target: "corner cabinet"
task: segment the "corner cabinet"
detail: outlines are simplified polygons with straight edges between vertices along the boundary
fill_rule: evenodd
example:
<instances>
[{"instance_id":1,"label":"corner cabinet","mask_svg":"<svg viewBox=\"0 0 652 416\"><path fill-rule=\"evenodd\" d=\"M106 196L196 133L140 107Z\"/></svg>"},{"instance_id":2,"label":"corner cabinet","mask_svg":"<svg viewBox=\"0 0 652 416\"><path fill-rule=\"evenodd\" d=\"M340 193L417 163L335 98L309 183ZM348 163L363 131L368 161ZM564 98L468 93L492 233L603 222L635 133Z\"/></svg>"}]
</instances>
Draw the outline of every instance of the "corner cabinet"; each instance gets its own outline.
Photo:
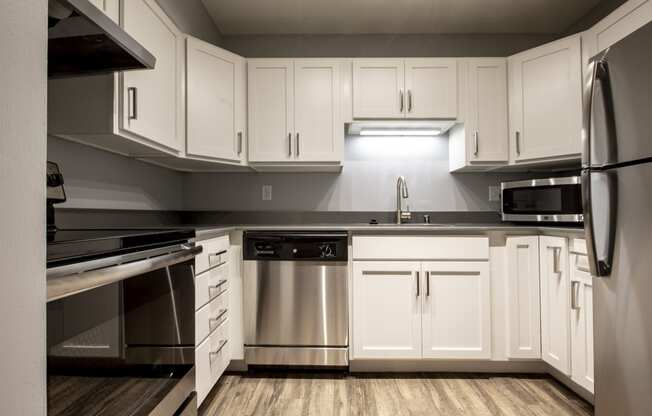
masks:
<instances>
[{"instance_id":1,"label":"corner cabinet","mask_svg":"<svg viewBox=\"0 0 652 416\"><path fill-rule=\"evenodd\" d=\"M319 59L253 59L248 61L248 97L249 161L256 170L277 170L340 171L344 142L344 125L342 117L342 64L339 60Z\"/></svg>"},{"instance_id":2,"label":"corner cabinet","mask_svg":"<svg viewBox=\"0 0 652 416\"><path fill-rule=\"evenodd\" d=\"M186 156L193 158L221 161L236 164L246 164L246 63L244 58L195 38L188 37L186 47L187 142L186 147Z\"/></svg>"},{"instance_id":3,"label":"corner cabinet","mask_svg":"<svg viewBox=\"0 0 652 416\"><path fill-rule=\"evenodd\" d=\"M539 240L540 261L541 313L541 325L542 359L565 375L571 376L570 355L570 324L569 320L570 308L570 289L568 240L566 238L541 236Z\"/></svg>"},{"instance_id":4,"label":"corner cabinet","mask_svg":"<svg viewBox=\"0 0 652 416\"><path fill-rule=\"evenodd\" d=\"M508 115L507 60L502 58L470 58L459 61L460 115L458 119L464 123L453 126L449 134L449 162L451 171L484 171L507 164L509 159L508 144Z\"/></svg>"},{"instance_id":5,"label":"corner cabinet","mask_svg":"<svg viewBox=\"0 0 652 416\"><path fill-rule=\"evenodd\" d=\"M122 27L156 57L156 69L48 81L48 134L129 156L179 155L183 153L185 142L185 102L183 92L184 75L183 62L183 36L171 20L154 0L123 0L119 2Z\"/></svg>"},{"instance_id":6,"label":"corner cabinet","mask_svg":"<svg viewBox=\"0 0 652 416\"><path fill-rule=\"evenodd\" d=\"M457 58L414 58L410 59L353 59L353 119L456 119L458 112L457 69Z\"/></svg>"},{"instance_id":7,"label":"corner cabinet","mask_svg":"<svg viewBox=\"0 0 652 416\"><path fill-rule=\"evenodd\" d=\"M539 236L525 236L523 237L509 237L506 242L508 259L507 286L507 302L506 306L508 319L507 326L507 336L508 344L507 357L515 359L541 359L541 321L539 263Z\"/></svg>"},{"instance_id":8,"label":"corner cabinet","mask_svg":"<svg viewBox=\"0 0 652 416\"><path fill-rule=\"evenodd\" d=\"M514 165L526 162L544 162L579 159L581 151L582 113L582 85L581 40L580 35L574 35L509 57L509 90L510 160Z\"/></svg>"}]
</instances>

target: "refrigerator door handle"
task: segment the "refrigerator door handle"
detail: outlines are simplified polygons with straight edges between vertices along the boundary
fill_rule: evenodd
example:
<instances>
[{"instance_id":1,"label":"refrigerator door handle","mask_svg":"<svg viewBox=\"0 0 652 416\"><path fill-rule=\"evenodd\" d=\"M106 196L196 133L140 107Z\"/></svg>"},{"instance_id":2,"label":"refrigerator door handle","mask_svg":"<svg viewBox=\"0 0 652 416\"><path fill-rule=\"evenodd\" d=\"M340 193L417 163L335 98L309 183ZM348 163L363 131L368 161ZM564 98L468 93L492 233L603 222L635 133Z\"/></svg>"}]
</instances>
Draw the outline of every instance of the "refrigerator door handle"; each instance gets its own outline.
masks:
<instances>
[{"instance_id":1,"label":"refrigerator door handle","mask_svg":"<svg viewBox=\"0 0 652 416\"><path fill-rule=\"evenodd\" d=\"M603 167L617 161L617 142L614 105L610 77L609 67L604 55L600 55L590 62L589 69L591 78L585 90L582 143L583 150L582 157L582 168L597 167ZM595 122L602 122L598 128L603 129L602 140L594 136ZM602 112L596 112L596 104L601 104Z\"/></svg>"},{"instance_id":2,"label":"refrigerator door handle","mask_svg":"<svg viewBox=\"0 0 652 416\"><path fill-rule=\"evenodd\" d=\"M582 194L587 248L591 273L595 277L608 277L611 273L613 262L615 243L615 232L617 213L617 180L615 171L596 171L582 170Z\"/></svg>"}]
</instances>

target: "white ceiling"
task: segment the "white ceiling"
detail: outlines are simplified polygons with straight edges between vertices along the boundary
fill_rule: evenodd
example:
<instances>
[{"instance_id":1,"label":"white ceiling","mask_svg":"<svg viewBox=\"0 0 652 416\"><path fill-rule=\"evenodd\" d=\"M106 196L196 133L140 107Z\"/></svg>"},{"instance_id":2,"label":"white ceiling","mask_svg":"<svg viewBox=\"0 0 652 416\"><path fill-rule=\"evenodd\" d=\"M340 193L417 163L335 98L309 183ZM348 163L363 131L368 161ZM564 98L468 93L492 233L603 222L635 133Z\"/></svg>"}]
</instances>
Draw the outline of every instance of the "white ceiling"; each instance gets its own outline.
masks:
<instances>
[{"instance_id":1,"label":"white ceiling","mask_svg":"<svg viewBox=\"0 0 652 416\"><path fill-rule=\"evenodd\" d=\"M363 34L456 33L560 33L598 4L600 0L202 0L222 34Z\"/></svg>"}]
</instances>

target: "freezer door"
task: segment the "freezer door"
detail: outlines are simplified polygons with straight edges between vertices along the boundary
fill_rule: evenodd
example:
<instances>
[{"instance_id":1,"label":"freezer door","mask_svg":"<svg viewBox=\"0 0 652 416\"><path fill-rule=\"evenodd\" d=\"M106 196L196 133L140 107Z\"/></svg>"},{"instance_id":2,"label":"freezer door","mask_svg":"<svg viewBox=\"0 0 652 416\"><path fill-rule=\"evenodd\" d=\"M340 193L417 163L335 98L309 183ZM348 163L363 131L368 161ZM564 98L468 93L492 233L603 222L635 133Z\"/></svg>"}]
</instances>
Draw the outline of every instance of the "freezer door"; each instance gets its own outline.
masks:
<instances>
[{"instance_id":1,"label":"freezer door","mask_svg":"<svg viewBox=\"0 0 652 416\"><path fill-rule=\"evenodd\" d=\"M583 167L605 167L616 164L635 161L652 157L652 22L645 26L596 56L590 61L590 69L593 76L585 92L584 137Z\"/></svg>"},{"instance_id":2,"label":"freezer door","mask_svg":"<svg viewBox=\"0 0 652 416\"><path fill-rule=\"evenodd\" d=\"M652 406L652 286L652 192L649 192L652 181L652 162L608 171L617 193L616 198L612 269L609 277L594 279L594 294L595 402L597 416L632 415L648 415ZM603 223L596 223L595 228L603 227ZM599 202L594 200L593 205Z\"/></svg>"}]
</instances>

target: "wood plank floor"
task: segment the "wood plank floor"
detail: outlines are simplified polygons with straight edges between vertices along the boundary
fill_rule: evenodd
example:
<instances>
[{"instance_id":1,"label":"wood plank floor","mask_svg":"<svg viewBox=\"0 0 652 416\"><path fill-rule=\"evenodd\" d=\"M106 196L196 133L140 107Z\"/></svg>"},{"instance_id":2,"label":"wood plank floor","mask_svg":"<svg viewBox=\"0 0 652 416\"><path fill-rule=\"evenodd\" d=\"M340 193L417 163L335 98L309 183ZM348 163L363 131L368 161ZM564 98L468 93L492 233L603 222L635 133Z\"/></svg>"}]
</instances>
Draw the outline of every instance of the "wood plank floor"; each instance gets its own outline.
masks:
<instances>
[{"instance_id":1,"label":"wood plank floor","mask_svg":"<svg viewBox=\"0 0 652 416\"><path fill-rule=\"evenodd\" d=\"M329 373L250 373L242 375L225 375L204 402L200 410L201 416L252 416L256 415L305 416L363 415L368 416L458 416L510 415L517 416L542 416L593 415L592 406L551 378L540 376L448 375L435 374L397 375L377 375Z\"/></svg>"}]
</instances>

